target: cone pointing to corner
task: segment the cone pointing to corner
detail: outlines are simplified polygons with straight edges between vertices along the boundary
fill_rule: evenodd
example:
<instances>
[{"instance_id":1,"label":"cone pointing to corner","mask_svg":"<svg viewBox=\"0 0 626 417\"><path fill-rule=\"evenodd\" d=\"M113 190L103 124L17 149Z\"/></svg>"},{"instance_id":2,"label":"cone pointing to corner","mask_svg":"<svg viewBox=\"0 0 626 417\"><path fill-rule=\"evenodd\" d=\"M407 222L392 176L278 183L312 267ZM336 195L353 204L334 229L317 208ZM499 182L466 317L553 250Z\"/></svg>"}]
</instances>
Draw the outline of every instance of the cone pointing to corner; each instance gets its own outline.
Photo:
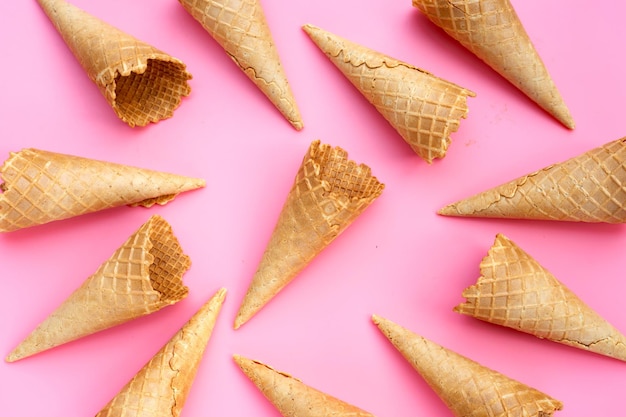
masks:
<instances>
[{"instance_id":1,"label":"cone pointing to corner","mask_svg":"<svg viewBox=\"0 0 626 417\"><path fill-rule=\"evenodd\" d=\"M5 358L9 363L60 345L157 311L166 306L174 304L187 296L188 288L182 284L182 275L189 269L191 261L184 253L169 224L161 216L154 215L145 223L105 262L22 342Z\"/></svg>"},{"instance_id":2,"label":"cone pointing to corner","mask_svg":"<svg viewBox=\"0 0 626 417\"><path fill-rule=\"evenodd\" d=\"M355 220L382 192L384 186L373 176L368 166L348 160L346 151L338 147L333 148L314 140L304 158L259 265L240 307L233 327L238 328L253 316L294 278L314 258Z\"/></svg>"},{"instance_id":3,"label":"cone pointing to corner","mask_svg":"<svg viewBox=\"0 0 626 417\"><path fill-rule=\"evenodd\" d=\"M423 70L352 42L311 25L306 25L302 28L331 61L396 130L401 136L421 158L430 163L436 158L444 158L451 140L449 135L459 129L460 119L467 117L467 97L476 96L473 92L435 76Z\"/></svg>"},{"instance_id":4,"label":"cone pointing to corner","mask_svg":"<svg viewBox=\"0 0 626 417\"><path fill-rule=\"evenodd\" d=\"M285 373L277 371L262 363L234 354L234 360L244 373L284 417L374 417L373 415L350 404L310 387L299 380Z\"/></svg>"},{"instance_id":5,"label":"cone pointing to corner","mask_svg":"<svg viewBox=\"0 0 626 417\"><path fill-rule=\"evenodd\" d=\"M509 0L413 0L413 6L417 8L430 20L495 70L568 128L573 129L575 125L571 115L546 68L519 19Z\"/></svg>"},{"instance_id":6,"label":"cone pointing to corner","mask_svg":"<svg viewBox=\"0 0 626 417\"><path fill-rule=\"evenodd\" d=\"M180 105L182 97L190 93L188 82L191 77L183 62L121 31L63 0L37 0L62 37L91 79L98 87L119 118L132 127L146 125L172 116L175 109Z\"/></svg>"},{"instance_id":7,"label":"cone pointing to corner","mask_svg":"<svg viewBox=\"0 0 626 417\"><path fill-rule=\"evenodd\" d=\"M439 214L449 216L478 217L589 222L620 223L626 222L626 138L610 142L563 162L552 165L449 205L439 210Z\"/></svg>"},{"instance_id":8,"label":"cone pointing to corner","mask_svg":"<svg viewBox=\"0 0 626 417\"><path fill-rule=\"evenodd\" d=\"M379 329L435 392L457 417L474 416L495 416L499 417L516 416L543 417L552 416L555 411L562 409L562 403L539 391L456 353L410 331L387 319L374 315L372 319Z\"/></svg>"},{"instance_id":9,"label":"cone pointing to corner","mask_svg":"<svg viewBox=\"0 0 626 417\"><path fill-rule=\"evenodd\" d=\"M618 359L626 362L626 337L587 305L530 256L509 239L498 233L493 245L480 265L481 275L476 284L469 287L462 293L467 301L455 307L455 311L488 322L508 327L543 338Z\"/></svg>"},{"instance_id":10,"label":"cone pointing to corner","mask_svg":"<svg viewBox=\"0 0 626 417\"><path fill-rule=\"evenodd\" d=\"M74 156L33 149L26 149L12 154L0 169L0 174L4 183L0 184L0 232L12 231L110 208L126 205L141 205L147 207L157 204L164 204L172 200L179 193L203 187L205 183L204 179L193 178Z\"/></svg>"},{"instance_id":11,"label":"cone pointing to corner","mask_svg":"<svg viewBox=\"0 0 626 417\"><path fill-rule=\"evenodd\" d=\"M226 289L220 289L212 298L199 309L196 313L122 389L95 417L163 417L167 416L176 417L180 416L195 377L226 295Z\"/></svg>"},{"instance_id":12,"label":"cone pointing to corner","mask_svg":"<svg viewBox=\"0 0 626 417\"><path fill-rule=\"evenodd\" d=\"M216 40L237 65L271 101L286 119L298 130L303 128L302 119L283 68L260 2L256 0L179 0L184 9L203 26L206 31Z\"/></svg>"}]
</instances>

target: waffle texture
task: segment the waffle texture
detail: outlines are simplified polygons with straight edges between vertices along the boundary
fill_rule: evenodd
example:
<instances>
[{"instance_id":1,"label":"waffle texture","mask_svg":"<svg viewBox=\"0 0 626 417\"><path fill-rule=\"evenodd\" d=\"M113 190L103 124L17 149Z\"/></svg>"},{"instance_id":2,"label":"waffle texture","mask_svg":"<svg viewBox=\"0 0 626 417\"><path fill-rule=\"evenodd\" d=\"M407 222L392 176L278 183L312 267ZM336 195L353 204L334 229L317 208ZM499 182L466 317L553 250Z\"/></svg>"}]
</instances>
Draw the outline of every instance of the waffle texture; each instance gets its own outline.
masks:
<instances>
[{"instance_id":1,"label":"waffle texture","mask_svg":"<svg viewBox=\"0 0 626 417\"><path fill-rule=\"evenodd\" d=\"M481 275L475 284L462 292L467 301L455 307L454 311L488 322L511 328L543 338L618 359L626 361L626 337L604 319L529 255L513 242L502 234L498 234L493 245L480 265Z\"/></svg>"},{"instance_id":2,"label":"waffle texture","mask_svg":"<svg viewBox=\"0 0 626 417\"><path fill-rule=\"evenodd\" d=\"M184 9L203 26L206 31L216 40L237 65L271 101L284 117L298 130L304 128L301 116L283 68L264 13L261 4L258 0L179 0Z\"/></svg>"},{"instance_id":3,"label":"waffle texture","mask_svg":"<svg viewBox=\"0 0 626 417\"><path fill-rule=\"evenodd\" d=\"M406 329L387 319L374 315L373 320L380 330L457 417L508 417L512 416L541 417L552 416L554 412L562 409L562 403L539 391L435 343Z\"/></svg>"},{"instance_id":4,"label":"waffle texture","mask_svg":"<svg viewBox=\"0 0 626 417\"><path fill-rule=\"evenodd\" d=\"M155 204L165 204L182 192L204 187L206 182L202 179L193 178L74 156L35 149L26 149L11 154L0 169L0 175L4 182L0 186L0 232L7 232L106 209L126 205L138 205L149 207Z\"/></svg>"},{"instance_id":5,"label":"waffle texture","mask_svg":"<svg viewBox=\"0 0 626 417\"><path fill-rule=\"evenodd\" d=\"M182 284L182 276L189 269L191 262L189 258L183 251L169 224L161 216L154 215L134 233L100 267L28 336L9 354L6 360L12 362L60 345L149 314L176 303L187 296L188 288Z\"/></svg>"},{"instance_id":6,"label":"waffle texture","mask_svg":"<svg viewBox=\"0 0 626 417\"><path fill-rule=\"evenodd\" d=\"M221 289L197 311L194 315L146 364L95 417L179 417L182 411L194 380L226 295L226 289Z\"/></svg>"},{"instance_id":7,"label":"waffle texture","mask_svg":"<svg viewBox=\"0 0 626 417\"><path fill-rule=\"evenodd\" d=\"M191 89L187 81L193 77L187 71L183 62L159 50L108 24L63 0L37 0L89 77L98 87L118 117L130 126L143 126L172 116L174 111L180 104L183 96L189 95Z\"/></svg>"},{"instance_id":8,"label":"waffle texture","mask_svg":"<svg viewBox=\"0 0 626 417\"><path fill-rule=\"evenodd\" d=\"M374 417L372 414L311 387L299 380L285 373L276 370L260 362L234 354L234 360L243 372L284 417Z\"/></svg>"},{"instance_id":9,"label":"waffle texture","mask_svg":"<svg viewBox=\"0 0 626 417\"><path fill-rule=\"evenodd\" d=\"M280 214L266 249L237 314L234 327L238 328L253 316L294 278L314 258L355 220L382 192L384 185L371 175L371 170L368 166L348 160L346 151L340 148L321 144L319 140L313 142L303 160Z\"/></svg>"},{"instance_id":10,"label":"waffle texture","mask_svg":"<svg viewBox=\"0 0 626 417\"><path fill-rule=\"evenodd\" d=\"M574 129L575 123L544 64L527 34L509 0L413 0L413 5L421 11L426 17L495 70L568 128Z\"/></svg>"},{"instance_id":11,"label":"waffle texture","mask_svg":"<svg viewBox=\"0 0 626 417\"><path fill-rule=\"evenodd\" d=\"M563 162L555 164L449 205L439 210L440 215L455 216L525 219L583 222L626 223L626 138L610 142Z\"/></svg>"},{"instance_id":12,"label":"waffle texture","mask_svg":"<svg viewBox=\"0 0 626 417\"><path fill-rule=\"evenodd\" d=\"M430 164L435 158L444 158L451 141L450 135L458 130L461 118L466 118L468 113L467 98L475 96L473 92L413 66L335 35L312 25L305 25L303 29L327 57L394 128L419 156Z\"/></svg>"}]
</instances>

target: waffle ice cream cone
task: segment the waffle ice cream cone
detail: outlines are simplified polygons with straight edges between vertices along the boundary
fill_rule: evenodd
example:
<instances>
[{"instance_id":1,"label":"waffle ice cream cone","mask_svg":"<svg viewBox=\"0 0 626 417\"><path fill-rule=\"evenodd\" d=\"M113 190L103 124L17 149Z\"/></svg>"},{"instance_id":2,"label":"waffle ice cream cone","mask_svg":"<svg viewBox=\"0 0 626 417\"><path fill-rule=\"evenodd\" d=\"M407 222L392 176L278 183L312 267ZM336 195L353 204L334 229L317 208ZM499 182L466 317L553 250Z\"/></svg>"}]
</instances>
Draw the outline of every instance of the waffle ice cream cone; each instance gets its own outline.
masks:
<instances>
[{"instance_id":1,"label":"waffle ice cream cone","mask_svg":"<svg viewBox=\"0 0 626 417\"><path fill-rule=\"evenodd\" d=\"M188 82L191 77L183 62L119 30L63 0L37 0L89 77L98 87L119 118L130 126L143 126L172 116L175 109L180 105L182 97L190 93Z\"/></svg>"},{"instance_id":2,"label":"waffle ice cream cone","mask_svg":"<svg viewBox=\"0 0 626 417\"><path fill-rule=\"evenodd\" d=\"M493 245L480 265L481 275L476 283L462 292L467 301L453 308L455 311L488 322L508 327L543 338L618 359L626 361L626 337L587 305L528 254L505 236L498 234Z\"/></svg>"},{"instance_id":3,"label":"waffle ice cream cone","mask_svg":"<svg viewBox=\"0 0 626 417\"><path fill-rule=\"evenodd\" d=\"M442 215L451 216L526 219L584 222L626 223L626 138L610 142L563 162L555 164L444 207L437 212Z\"/></svg>"},{"instance_id":4,"label":"waffle ice cream cone","mask_svg":"<svg viewBox=\"0 0 626 417\"><path fill-rule=\"evenodd\" d=\"M421 11L426 17L495 70L568 128L573 129L575 124L571 115L546 68L519 19L509 0L413 0L413 5Z\"/></svg>"},{"instance_id":5,"label":"waffle ice cream cone","mask_svg":"<svg viewBox=\"0 0 626 417\"><path fill-rule=\"evenodd\" d=\"M76 290L7 356L6 361L13 362L60 345L149 314L176 303L187 296L188 288L182 284L182 276L190 268L191 260L184 253L170 226L162 217L155 215L146 222L119 247L107 261Z\"/></svg>"},{"instance_id":6,"label":"waffle ice cream cone","mask_svg":"<svg viewBox=\"0 0 626 417\"><path fill-rule=\"evenodd\" d=\"M374 315L373 320L380 330L457 417L478 416L504 417L515 416L540 417L552 416L554 412L562 409L562 403L539 391L435 343L406 329L387 319Z\"/></svg>"},{"instance_id":7,"label":"waffle ice cream cone","mask_svg":"<svg viewBox=\"0 0 626 417\"><path fill-rule=\"evenodd\" d=\"M176 417L180 416L195 377L226 295L226 289L221 289L197 311L194 315L146 364L95 417Z\"/></svg>"},{"instance_id":8,"label":"waffle ice cream cone","mask_svg":"<svg viewBox=\"0 0 626 417\"><path fill-rule=\"evenodd\" d=\"M297 130L303 129L303 122L283 68L260 2L259 0L179 0L184 9L203 26L206 31L214 38L239 67L269 99L280 112L292 125Z\"/></svg>"},{"instance_id":9,"label":"waffle ice cream cone","mask_svg":"<svg viewBox=\"0 0 626 417\"><path fill-rule=\"evenodd\" d=\"M461 119L468 115L467 98L475 96L473 92L438 77L428 72L352 42L311 25L305 25L303 29L328 58L394 128L419 156L430 164L434 159L444 157L451 142L450 135L458 130Z\"/></svg>"},{"instance_id":10,"label":"waffle ice cream cone","mask_svg":"<svg viewBox=\"0 0 626 417\"><path fill-rule=\"evenodd\" d=\"M234 327L238 328L254 315L293 279L314 258L355 220L382 192L384 186L373 176L368 166L348 160L346 151L338 147L332 147L315 140L309 148L298 171L293 185L287 197L269 242L237 314Z\"/></svg>"},{"instance_id":11,"label":"waffle ice cream cone","mask_svg":"<svg viewBox=\"0 0 626 417\"><path fill-rule=\"evenodd\" d=\"M110 208L126 205L138 205L149 207L155 204L164 204L173 199L177 194L206 186L204 180L63 154L34 149L25 149L11 154L0 169L0 176L4 182L0 186L0 232L12 231Z\"/></svg>"},{"instance_id":12,"label":"waffle ice cream cone","mask_svg":"<svg viewBox=\"0 0 626 417\"><path fill-rule=\"evenodd\" d=\"M243 372L284 417L374 417L372 414L311 387L290 375L276 370L260 362L234 354L234 360Z\"/></svg>"}]
</instances>

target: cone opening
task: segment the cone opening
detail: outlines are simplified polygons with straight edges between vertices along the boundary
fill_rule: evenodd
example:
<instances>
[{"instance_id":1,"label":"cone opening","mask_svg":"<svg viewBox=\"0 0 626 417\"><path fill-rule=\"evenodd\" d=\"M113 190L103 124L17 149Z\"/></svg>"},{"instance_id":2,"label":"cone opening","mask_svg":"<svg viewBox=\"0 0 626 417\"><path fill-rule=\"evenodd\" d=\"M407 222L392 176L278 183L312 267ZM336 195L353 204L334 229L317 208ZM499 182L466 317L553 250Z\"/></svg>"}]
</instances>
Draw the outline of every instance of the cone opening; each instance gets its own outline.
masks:
<instances>
[{"instance_id":1,"label":"cone opening","mask_svg":"<svg viewBox=\"0 0 626 417\"><path fill-rule=\"evenodd\" d=\"M117 74L115 81L115 100L114 107L121 118L131 126L144 126L150 122L155 122L172 116L174 110L179 106L182 96L187 96L190 92L190 88L187 82L191 77L185 69L185 65L181 63L158 59L148 59L143 73L133 72L127 75Z\"/></svg>"}]
</instances>

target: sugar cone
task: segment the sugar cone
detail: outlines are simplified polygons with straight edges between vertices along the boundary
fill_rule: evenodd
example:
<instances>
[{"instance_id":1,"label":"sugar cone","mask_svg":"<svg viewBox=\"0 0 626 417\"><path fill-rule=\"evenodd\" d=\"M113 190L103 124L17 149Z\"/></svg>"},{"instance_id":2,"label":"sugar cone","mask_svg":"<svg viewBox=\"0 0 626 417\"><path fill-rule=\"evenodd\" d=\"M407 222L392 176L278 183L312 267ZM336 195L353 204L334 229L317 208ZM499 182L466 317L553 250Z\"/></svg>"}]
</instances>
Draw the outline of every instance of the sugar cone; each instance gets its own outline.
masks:
<instances>
[{"instance_id":1,"label":"sugar cone","mask_svg":"<svg viewBox=\"0 0 626 417\"><path fill-rule=\"evenodd\" d=\"M257 270L239 309L234 325L237 329L255 314L281 290L319 253L352 223L382 192L384 186L373 176L368 166L348 160L346 151L338 147L333 148L314 140L304 158Z\"/></svg>"},{"instance_id":2,"label":"sugar cone","mask_svg":"<svg viewBox=\"0 0 626 417\"><path fill-rule=\"evenodd\" d=\"M329 59L394 128L419 156L430 164L434 158L444 158L451 140L449 135L458 130L460 120L468 115L467 96L476 96L473 92L435 76L423 70L335 35L311 25L305 25L303 29Z\"/></svg>"},{"instance_id":3,"label":"sugar cone","mask_svg":"<svg viewBox=\"0 0 626 417\"><path fill-rule=\"evenodd\" d=\"M455 307L455 311L482 320L511 328L553 341L626 361L626 337L587 305L534 259L505 236L498 234L493 245L480 265L481 275L476 283L462 292L467 301Z\"/></svg>"},{"instance_id":4,"label":"sugar cone","mask_svg":"<svg viewBox=\"0 0 626 417\"><path fill-rule=\"evenodd\" d=\"M563 162L555 164L444 207L439 210L439 214L449 216L481 217L589 222L626 223L626 138L622 138L589 151Z\"/></svg>"},{"instance_id":5,"label":"sugar cone","mask_svg":"<svg viewBox=\"0 0 626 417\"><path fill-rule=\"evenodd\" d=\"M256 0L179 0L184 9L203 26L206 31L216 40L237 65L271 101L286 119L298 130L303 129L303 122L283 68L260 2Z\"/></svg>"},{"instance_id":6,"label":"sugar cone","mask_svg":"<svg viewBox=\"0 0 626 417\"><path fill-rule=\"evenodd\" d=\"M105 262L22 342L5 358L9 363L151 313L159 310L166 306L174 304L187 296L188 288L182 284L182 276L190 266L190 258L184 254L169 224L161 216L154 215L144 224Z\"/></svg>"},{"instance_id":7,"label":"sugar cone","mask_svg":"<svg viewBox=\"0 0 626 417\"><path fill-rule=\"evenodd\" d=\"M181 413L194 380L226 295L226 289L220 289L208 302L203 305L185 325L181 328L95 417L178 417Z\"/></svg>"},{"instance_id":8,"label":"sugar cone","mask_svg":"<svg viewBox=\"0 0 626 417\"><path fill-rule=\"evenodd\" d=\"M311 387L290 375L276 370L260 362L234 354L234 360L243 372L284 417L374 417L373 415L352 405Z\"/></svg>"},{"instance_id":9,"label":"sugar cone","mask_svg":"<svg viewBox=\"0 0 626 417\"><path fill-rule=\"evenodd\" d=\"M412 0L413 5L421 11L429 19L500 74L568 128L573 129L575 125L571 115L546 68L519 19L509 0Z\"/></svg>"},{"instance_id":10,"label":"sugar cone","mask_svg":"<svg viewBox=\"0 0 626 417\"><path fill-rule=\"evenodd\" d=\"M457 417L476 416L504 417L515 416L540 417L552 416L554 412L562 409L562 403L539 391L441 346L400 326L392 321L374 315L373 320L380 330Z\"/></svg>"},{"instance_id":11,"label":"sugar cone","mask_svg":"<svg viewBox=\"0 0 626 417\"><path fill-rule=\"evenodd\" d=\"M33 149L25 149L16 153L12 153L0 169L0 175L4 181L0 187L0 232L7 232L123 205L141 205L147 207L157 204L164 204L171 200L179 193L206 186L204 180L68 155Z\"/></svg>"},{"instance_id":12,"label":"sugar cone","mask_svg":"<svg viewBox=\"0 0 626 417\"><path fill-rule=\"evenodd\" d=\"M146 125L172 116L175 109L180 105L182 96L186 96L191 92L187 81L192 78L183 62L131 36L76 7L62 0L37 0L45 12L91 79L98 87L119 118L132 127Z\"/></svg>"}]
</instances>

